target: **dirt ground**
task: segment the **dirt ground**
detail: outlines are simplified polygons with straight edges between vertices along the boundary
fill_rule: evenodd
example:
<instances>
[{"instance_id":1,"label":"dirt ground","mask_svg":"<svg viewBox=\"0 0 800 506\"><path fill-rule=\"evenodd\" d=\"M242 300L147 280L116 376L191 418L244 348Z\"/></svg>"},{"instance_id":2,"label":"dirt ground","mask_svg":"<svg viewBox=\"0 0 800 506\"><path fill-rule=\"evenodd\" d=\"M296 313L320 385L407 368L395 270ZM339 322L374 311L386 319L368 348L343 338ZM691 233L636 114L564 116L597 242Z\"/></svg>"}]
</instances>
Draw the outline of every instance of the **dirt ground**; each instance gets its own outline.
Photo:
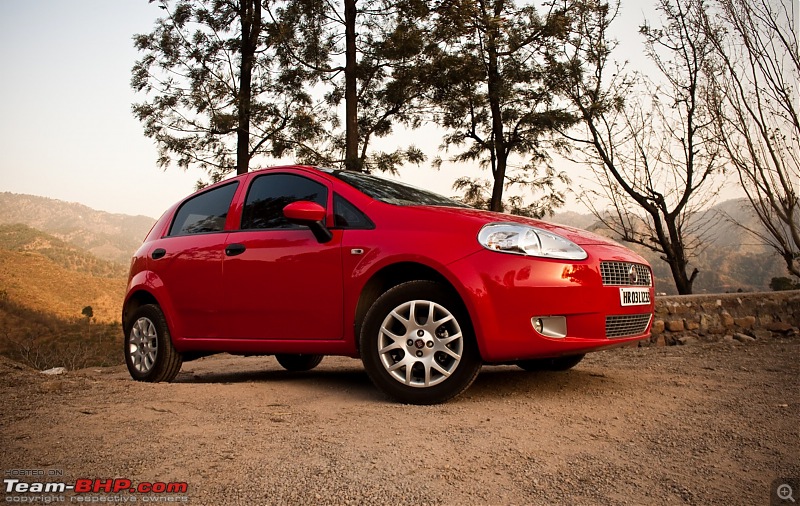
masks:
<instances>
[{"instance_id":1,"label":"dirt ground","mask_svg":"<svg viewBox=\"0 0 800 506\"><path fill-rule=\"evenodd\" d=\"M372 385L358 360L327 357L316 370L306 373L285 373L271 356L243 358L221 355L187 363L174 384L143 384L132 381L123 366L46 376L8 361L0 361L0 466L9 480L53 482L56 478L24 476L25 470L63 475L58 479L70 484L81 478L123 478L138 482L187 482L185 494L162 494L154 499L207 505L222 504L450 505L603 504L769 504L774 479L800 475L800 339L775 339L748 344L722 343L660 348L629 348L591 354L572 371L528 373L514 367L484 367L475 384L462 396L442 406L404 406L387 401ZM126 493L88 495L95 501L146 502L148 495ZM5 502L33 501L36 494L10 493L5 488Z\"/></svg>"}]
</instances>

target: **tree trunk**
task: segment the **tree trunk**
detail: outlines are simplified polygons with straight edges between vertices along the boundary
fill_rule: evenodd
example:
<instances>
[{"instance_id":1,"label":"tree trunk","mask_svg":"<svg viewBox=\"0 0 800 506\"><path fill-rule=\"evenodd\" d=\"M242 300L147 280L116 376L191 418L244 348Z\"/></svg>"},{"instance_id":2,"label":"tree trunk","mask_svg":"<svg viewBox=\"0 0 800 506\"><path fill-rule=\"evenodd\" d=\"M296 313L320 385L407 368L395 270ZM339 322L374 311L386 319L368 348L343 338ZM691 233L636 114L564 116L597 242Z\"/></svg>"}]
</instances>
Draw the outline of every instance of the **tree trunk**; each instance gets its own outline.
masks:
<instances>
[{"instance_id":1,"label":"tree trunk","mask_svg":"<svg viewBox=\"0 0 800 506\"><path fill-rule=\"evenodd\" d=\"M667 260L679 295L687 295L692 294L692 286L694 280L699 271L695 268L691 276L688 276L686 271L687 267L685 260L677 258L672 258Z\"/></svg>"},{"instance_id":2,"label":"tree trunk","mask_svg":"<svg viewBox=\"0 0 800 506\"><path fill-rule=\"evenodd\" d=\"M356 0L344 0L345 10L346 38L345 87L345 124L346 128L345 151L345 169L360 172L362 168L358 152L358 116L357 97L356 20L357 13Z\"/></svg>"},{"instance_id":3,"label":"tree trunk","mask_svg":"<svg viewBox=\"0 0 800 506\"><path fill-rule=\"evenodd\" d=\"M499 68L497 43L498 33L496 28L492 27L487 34L487 53L489 57L488 74L488 97L492 118L492 153L493 188L490 206L490 211L503 212L502 200L507 166L508 154L506 146L501 105L503 83ZM498 0L495 5L495 17L499 17L503 10L503 0Z\"/></svg>"},{"instance_id":4,"label":"tree trunk","mask_svg":"<svg viewBox=\"0 0 800 506\"><path fill-rule=\"evenodd\" d=\"M504 212L502 198L503 198L505 174L507 166L507 157L502 155L497 157L495 170L493 175L494 177L492 195L490 206L490 211L500 212Z\"/></svg>"},{"instance_id":5,"label":"tree trunk","mask_svg":"<svg viewBox=\"0 0 800 506\"><path fill-rule=\"evenodd\" d=\"M241 27L241 49L240 80L238 94L237 158L236 163L237 174L243 174L248 172L250 159L250 148L249 144L250 134L252 69L261 28L261 7L260 0L240 0L239 11Z\"/></svg>"},{"instance_id":6,"label":"tree trunk","mask_svg":"<svg viewBox=\"0 0 800 506\"><path fill-rule=\"evenodd\" d=\"M688 264L681 234L675 221L675 215L670 213L664 216L664 220L668 237L664 235L664 227L661 225L658 240L664 255L663 259L668 263L678 294L683 295L688 295L693 293L692 288L694 280L699 273L698 269L694 269L690 276L687 274Z\"/></svg>"}]
</instances>

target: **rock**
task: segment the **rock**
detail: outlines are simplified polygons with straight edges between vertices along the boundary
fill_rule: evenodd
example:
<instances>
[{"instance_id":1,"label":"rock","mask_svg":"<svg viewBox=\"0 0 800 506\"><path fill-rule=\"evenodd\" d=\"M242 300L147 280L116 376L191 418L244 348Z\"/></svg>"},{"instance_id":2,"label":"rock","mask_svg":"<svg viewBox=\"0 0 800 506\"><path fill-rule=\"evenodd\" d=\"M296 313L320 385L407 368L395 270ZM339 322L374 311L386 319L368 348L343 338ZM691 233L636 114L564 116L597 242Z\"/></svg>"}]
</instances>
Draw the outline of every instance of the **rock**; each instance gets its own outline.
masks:
<instances>
[{"instance_id":1,"label":"rock","mask_svg":"<svg viewBox=\"0 0 800 506\"><path fill-rule=\"evenodd\" d=\"M656 340L655 345L658 347L662 347L666 346L666 340L664 335L659 335Z\"/></svg>"},{"instance_id":2,"label":"rock","mask_svg":"<svg viewBox=\"0 0 800 506\"><path fill-rule=\"evenodd\" d=\"M793 326L790 324L783 322L773 322L765 325L764 324L764 328L772 332L787 333L792 330Z\"/></svg>"},{"instance_id":3,"label":"rock","mask_svg":"<svg viewBox=\"0 0 800 506\"><path fill-rule=\"evenodd\" d=\"M681 345L691 345L695 344L699 342L697 338L692 336L683 336L678 339L678 343Z\"/></svg>"},{"instance_id":4,"label":"rock","mask_svg":"<svg viewBox=\"0 0 800 506\"><path fill-rule=\"evenodd\" d=\"M651 332L654 335L658 335L662 333L664 333L663 332L665 328L665 324L663 320L655 320L652 325Z\"/></svg>"},{"instance_id":5,"label":"rock","mask_svg":"<svg viewBox=\"0 0 800 506\"><path fill-rule=\"evenodd\" d=\"M747 343L754 342L755 338L752 337L745 334L739 333L737 333L732 337L736 340L742 343Z\"/></svg>"},{"instance_id":6,"label":"rock","mask_svg":"<svg viewBox=\"0 0 800 506\"><path fill-rule=\"evenodd\" d=\"M751 329L754 325L756 321L755 317L751 316L747 316L742 318L734 318L734 324L739 327L745 329Z\"/></svg>"},{"instance_id":7,"label":"rock","mask_svg":"<svg viewBox=\"0 0 800 506\"><path fill-rule=\"evenodd\" d=\"M698 322L688 321L687 321L685 325L686 330L692 331L696 330L700 328L700 324Z\"/></svg>"},{"instance_id":8,"label":"rock","mask_svg":"<svg viewBox=\"0 0 800 506\"><path fill-rule=\"evenodd\" d=\"M675 314L683 314L687 313L691 310L683 304L676 304L673 308L672 313Z\"/></svg>"},{"instance_id":9,"label":"rock","mask_svg":"<svg viewBox=\"0 0 800 506\"><path fill-rule=\"evenodd\" d=\"M666 329L671 332L681 332L685 330L684 324L683 320L672 320L666 323Z\"/></svg>"},{"instance_id":10,"label":"rock","mask_svg":"<svg viewBox=\"0 0 800 506\"><path fill-rule=\"evenodd\" d=\"M723 341L732 345L740 346L743 344L739 341L734 339L735 338L731 335L726 335L723 337Z\"/></svg>"},{"instance_id":11,"label":"rock","mask_svg":"<svg viewBox=\"0 0 800 506\"><path fill-rule=\"evenodd\" d=\"M768 330L762 329L758 329L753 331L753 336L757 339L768 339L772 337L772 332Z\"/></svg>"},{"instance_id":12,"label":"rock","mask_svg":"<svg viewBox=\"0 0 800 506\"><path fill-rule=\"evenodd\" d=\"M727 311L723 311L720 316L720 319L723 326L728 327L732 327L734 324L734 318Z\"/></svg>"},{"instance_id":13,"label":"rock","mask_svg":"<svg viewBox=\"0 0 800 506\"><path fill-rule=\"evenodd\" d=\"M62 367L56 367L46 370L42 371L39 373L46 375L61 375L66 373L67 372L66 368Z\"/></svg>"}]
</instances>

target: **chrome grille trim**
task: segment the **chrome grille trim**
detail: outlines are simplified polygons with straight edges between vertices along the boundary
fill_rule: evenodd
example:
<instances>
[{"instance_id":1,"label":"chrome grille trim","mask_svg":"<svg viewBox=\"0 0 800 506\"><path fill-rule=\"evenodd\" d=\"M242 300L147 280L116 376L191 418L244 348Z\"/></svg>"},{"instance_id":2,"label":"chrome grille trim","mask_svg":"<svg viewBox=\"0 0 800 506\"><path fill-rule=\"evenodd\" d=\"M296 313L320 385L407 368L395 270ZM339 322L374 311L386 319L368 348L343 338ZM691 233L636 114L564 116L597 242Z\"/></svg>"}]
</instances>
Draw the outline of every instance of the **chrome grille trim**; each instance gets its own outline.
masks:
<instances>
[{"instance_id":1,"label":"chrome grille trim","mask_svg":"<svg viewBox=\"0 0 800 506\"><path fill-rule=\"evenodd\" d=\"M629 337L639 335L644 333L648 326L652 317L652 313L623 315L606 316L606 338L612 338Z\"/></svg>"},{"instance_id":2,"label":"chrome grille trim","mask_svg":"<svg viewBox=\"0 0 800 506\"><path fill-rule=\"evenodd\" d=\"M600 262L600 267L603 285L608 286L651 286L652 282L650 270L646 265L625 262L607 261ZM630 276L631 267L635 273L636 281L632 282Z\"/></svg>"}]
</instances>

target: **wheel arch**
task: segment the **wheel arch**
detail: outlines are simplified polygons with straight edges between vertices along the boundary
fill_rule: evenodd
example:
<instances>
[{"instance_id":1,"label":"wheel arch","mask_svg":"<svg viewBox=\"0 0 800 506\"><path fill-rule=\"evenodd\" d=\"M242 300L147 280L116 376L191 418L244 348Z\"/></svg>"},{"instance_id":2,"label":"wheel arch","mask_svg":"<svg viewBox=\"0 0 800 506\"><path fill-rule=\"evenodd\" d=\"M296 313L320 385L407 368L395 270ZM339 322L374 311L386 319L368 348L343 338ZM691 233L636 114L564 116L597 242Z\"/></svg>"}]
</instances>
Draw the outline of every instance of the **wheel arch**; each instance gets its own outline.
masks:
<instances>
[{"instance_id":1,"label":"wheel arch","mask_svg":"<svg viewBox=\"0 0 800 506\"><path fill-rule=\"evenodd\" d=\"M156 297L150 292L140 288L128 296L123 306L122 313L122 323L124 331L127 333L132 322L130 321L131 317L139 307L149 304L153 304L160 307L160 304Z\"/></svg>"},{"instance_id":2,"label":"wheel arch","mask_svg":"<svg viewBox=\"0 0 800 506\"><path fill-rule=\"evenodd\" d=\"M415 281L433 281L445 286L459 302L464 313L469 320L470 326L474 329L471 314L461 294L454 284L444 275L433 267L415 261L403 261L384 266L372 275L361 291L356 308L354 327L355 343L358 348L360 339L361 329L367 312L376 300L389 289L406 282Z\"/></svg>"}]
</instances>

